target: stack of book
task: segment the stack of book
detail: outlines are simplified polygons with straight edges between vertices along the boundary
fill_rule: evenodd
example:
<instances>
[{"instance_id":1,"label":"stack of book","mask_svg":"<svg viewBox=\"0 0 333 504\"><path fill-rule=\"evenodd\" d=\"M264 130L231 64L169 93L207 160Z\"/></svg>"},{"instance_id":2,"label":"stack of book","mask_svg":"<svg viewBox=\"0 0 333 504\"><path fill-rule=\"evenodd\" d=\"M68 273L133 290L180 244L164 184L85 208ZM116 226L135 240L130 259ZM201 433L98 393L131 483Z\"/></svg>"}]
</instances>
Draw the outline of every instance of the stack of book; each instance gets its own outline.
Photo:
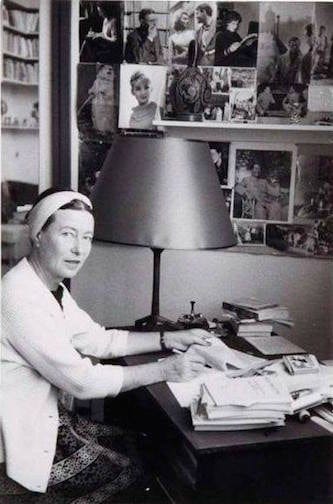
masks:
<instances>
[{"instance_id":1,"label":"stack of book","mask_svg":"<svg viewBox=\"0 0 333 504\"><path fill-rule=\"evenodd\" d=\"M262 336L271 336L273 329L273 323L268 321L263 322L252 320L254 321L249 321L239 320L235 327L237 335L241 337Z\"/></svg>"},{"instance_id":2,"label":"stack of book","mask_svg":"<svg viewBox=\"0 0 333 504\"><path fill-rule=\"evenodd\" d=\"M264 376L253 376L245 378L232 378L222 377L217 381L202 384L199 398L192 402L191 407L192 422L195 430L210 431L245 430L281 426L285 425L285 416L292 413L292 399L284 382L278 376L266 375Z\"/></svg>"},{"instance_id":3,"label":"stack of book","mask_svg":"<svg viewBox=\"0 0 333 504\"><path fill-rule=\"evenodd\" d=\"M247 320L264 321L270 320L292 325L288 308L275 303L265 302L252 297L248 298L242 298L227 302L223 302L222 308L235 315L242 322Z\"/></svg>"}]
</instances>

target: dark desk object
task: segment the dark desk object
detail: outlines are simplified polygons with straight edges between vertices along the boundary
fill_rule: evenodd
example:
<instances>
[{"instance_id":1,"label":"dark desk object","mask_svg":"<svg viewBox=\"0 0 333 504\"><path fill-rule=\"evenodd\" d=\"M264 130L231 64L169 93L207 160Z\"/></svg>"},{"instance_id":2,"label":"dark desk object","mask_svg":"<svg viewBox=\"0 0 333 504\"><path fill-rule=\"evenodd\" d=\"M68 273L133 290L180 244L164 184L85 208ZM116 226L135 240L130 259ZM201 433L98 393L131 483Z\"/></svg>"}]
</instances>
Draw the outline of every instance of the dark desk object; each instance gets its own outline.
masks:
<instances>
[{"instance_id":1,"label":"dark desk object","mask_svg":"<svg viewBox=\"0 0 333 504\"><path fill-rule=\"evenodd\" d=\"M166 384L161 383L139 389L130 393L126 415L132 415L152 437L157 451L156 463L162 480L176 503L237 503L278 504L328 504L332 502L333 483L332 478L333 448L332 438L328 432L313 422L302 424L295 418L289 418L285 427L249 431L209 432L195 432L192 427L189 409L181 408ZM161 354L147 354L139 356L131 356L121 359L124 365L136 365L155 361Z\"/></svg>"}]
</instances>

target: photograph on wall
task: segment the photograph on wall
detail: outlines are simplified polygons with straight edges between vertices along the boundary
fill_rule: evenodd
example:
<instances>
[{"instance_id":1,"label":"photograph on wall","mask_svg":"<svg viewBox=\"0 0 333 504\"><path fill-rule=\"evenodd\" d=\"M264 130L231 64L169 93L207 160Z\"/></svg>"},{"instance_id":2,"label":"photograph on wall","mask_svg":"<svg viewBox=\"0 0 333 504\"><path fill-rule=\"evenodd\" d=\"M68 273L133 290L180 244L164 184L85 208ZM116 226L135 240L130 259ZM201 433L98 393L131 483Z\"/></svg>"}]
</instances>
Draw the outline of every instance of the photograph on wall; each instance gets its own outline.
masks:
<instances>
[{"instance_id":1,"label":"photograph on wall","mask_svg":"<svg viewBox=\"0 0 333 504\"><path fill-rule=\"evenodd\" d=\"M215 166L219 181L220 185L225 187L229 185L228 182L228 177L229 155L229 149L230 143L214 142L209 142L209 146L212 159Z\"/></svg>"},{"instance_id":2,"label":"photograph on wall","mask_svg":"<svg viewBox=\"0 0 333 504\"><path fill-rule=\"evenodd\" d=\"M231 211L232 193L232 189L230 189L222 188L222 191L227 209L230 216Z\"/></svg>"},{"instance_id":3,"label":"photograph on wall","mask_svg":"<svg viewBox=\"0 0 333 504\"><path fill-rule=\"evenodd\" d=\"M124 33L123 37L124 41L124 59L127 63L134 64L139 64L160 65L167 64L168 60L169 11L169 2L165 1L148 1L144 2L132 1L124 1Z\"/></svg>"},{"instance_id":4,"label":"photograph on wall","mask_svg":"<svg viewBox=\"0 0 333 504\"><path fill-rule=\"evenodd\" d=\"M79 64L77 70L77 123L80 139L83 139L96 141L111 142L117 130L119 100L118 96L119 74L119 65L105 65L99 64Z\"/></svg>"},{"instance_id":5,"label":"photograph on wall","mask_svg":"<svg viewBox=\"0 0 333 504\"><path fill-rule=\"evenodd\" d=\"M314 2L261 2L260 7L260 29L258 47L258 60L257 64L258 76L258 83L284 83L285 85L298 84L308 85L311 79L312 67L313 43L314 36L313 32Z\"/></svg>"},{"instance_id":6,"label":"photograph on wall","mask_svg":"<svg viewBox=\"0 0 333 504\"><path fill-rule=\"evenodd\" d=\"M117 1L89 1L81 0L79 8L80 10L79 33L80 57L80 62L91 63L98 63L110 64L121 63L123 58L122 19L122 14L123 2Z\"/></svg>"},{"instance_id":7,"label":"photograph on wall","mask_svg":"<svg viewBox=\"0 0 333 504\"><path fill-rule=\"evenodd\" d=\"M210 84L213 94L229 93L231 82L231 75L230 68L226 67L213 67L211 70Z\"/></svg>"},{"instance_id":8,"label":"photograph on wall","mask_svg":"<svg viewBox=\"0 0 333 504\"><path fill-rule=\"evenodd\" d=\"M215 50L217 21L217 3L209 1L198 1L193 4L195 4L194 23L195 35L193 41L190 42L188 52L189 56L188 61L188 66L213 66L215 61Z\"/></svg>"},{"instance_id":9,"label":"photograph on wall","mask_svg":"<svg viewBox=\"0 0 333 504\"><path fill-rule=\"evenodd\" d=\"M256 68L230 68L231 78L231 87L236 88L256 88Z\"/></svg>"},{"instance_id":10,"label":"photograph on wall","mask_svg":"<svg viewBox=\"0 0 333 504\"><path fill-rule=\"evenodd\" d=\"M78 160L79 164L78 191L89 196L97 180L107 154L112 144L99 141L93 141L88 139L79 141L79 158Z\"/></svg>"},{"instance_id":11,"label":"photograph on wall","mask_svg":"<svg viewBox=\"0 0 333 504\"><path fill-rule=\"evenodd\" d=\"M230 92L230 120L236 122L252 122L256 121L256 90L253 88L232 88Z\"/></svg>"},{"instance_id":12,"label":"photograph on wall","mask_svg":"<svg viewBox=\"0 0 333 504\"><path fill-rule=\"evenodd\" d=\"M294 222L305 222L311 220L325 218L333 214L333 157L325 156L312 156L299 154L297 158L296 167L295 193L294 200Z\"/></svg>"},{"instance_id":13,"label":"photograph on wall","mask_svg":"<svg viewBox=\"0 0 333 504\"><path fill-rule=\"evenodd\" d=\"M219 66L250 67L255 67L257 60L258 31L259 11L259 2L218 2L218 11L217 28L215 50L215 65Z\"/></svg>"},{"instance_id":14,"label":"photograph on wall","mask_svg":"<svg viewBox=\"0 0 333 504\"><path fill-rule=\"evenodd\" d=\"M195 2L183 1L178 2L174 1L170 3L169 20L170 34L167 43L167 62L170 66L174 64L183 65L187 65L189 58L189 48L190 44L195 38L195 10L196 4Z\"/></svg>"},{"instance_id":15,"label":"photograph on wall","mask_svg":"<svg viewBox=\"0 0 333 504\"><path fill-rule=\"evenodd\" d=\"M292 220L295 174L295 161L296 149L295 145L279 144L260 144L256 147L254 143L231 143L229 158L229 176L234 182L232 217L262 221L290 222Z\"/></svg>"},{"instance_id":16,"label":"photograph on wall","mask_svg":"<svg viewBox=\"0 0 333 504\"><path fill-rule=\"evenodd\" d=\"M233 227L234 233L237 239L237 245L265 245L265 224L253 222L249 223L248 221L234 220L233 223Z\"/></svg>"},{"instance_id":17,"label":"photograph on wall","mask_svg":"<svg viewBox=\"0 0 333 504\"><path fill-rule=\"evenodd\" d=\"M312 81L320 81L320 84L332 86L333 84L333 2L316 2L315 7L315 15L312 29L313 47L312 70Z\"/></svg>"},{"instance_id":18,"label":"photograph on wall","mask_svg":"<svg viewBox=\"0 0 333 504\"><path fill-rule=\"evenodd\" d=\"M138 65L122 64L120 70L120 99L119 122L119 128L125 128L143 130L152 130L157 128L153 125L153 121L161 118L162 108L164 106L166 77L167 67L163 66L147 65Z\"/></svg>"},{"instance_id":19,"label":"photograph on wall","mask_svg":"<svg viewBox=\"0 0 333 504\"><path fill-rule=\"evenodd\" d=\"M256 111L258 116L263 117L284 117L289 118L291 122L298 123L300 119L306 115L307 111L308 86L297 84L286 85L282 83L263 83L258 86L257 90Z\"/></svg>"},{"instance_id":20,"label":"photograph on wall","mask_svg":"<svg viewBox=\"0 0 333 504\"><path fill-rule=\"evenodd\" d=\"M277 224L266 224L266 244L276 249L293 255L310 256L333 257L333 216L322 220L316 220L311 224L306 225L296 224L285 225Z\"/></svg>"}]
</instances>

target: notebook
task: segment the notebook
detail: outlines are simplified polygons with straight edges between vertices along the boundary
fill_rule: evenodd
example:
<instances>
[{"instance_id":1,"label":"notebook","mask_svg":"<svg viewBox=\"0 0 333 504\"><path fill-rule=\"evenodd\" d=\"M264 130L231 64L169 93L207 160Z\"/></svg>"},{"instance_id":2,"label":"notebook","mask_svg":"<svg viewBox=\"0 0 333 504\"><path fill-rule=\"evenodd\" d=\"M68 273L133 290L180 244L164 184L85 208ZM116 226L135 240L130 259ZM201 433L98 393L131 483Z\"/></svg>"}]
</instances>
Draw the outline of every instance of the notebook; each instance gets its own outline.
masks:
<instances>
[{"instance_id":1,"label":"notebook","mask_svg":"<svg viewBox=\"0 0 333 504\"><path fill-rule=\"evenodd\" d=\"M242 336L245 340L258 350L264 355L277 355L303 353L307 353L304 349L293 343L281 336Z\"/></svg>"}]
</instances>

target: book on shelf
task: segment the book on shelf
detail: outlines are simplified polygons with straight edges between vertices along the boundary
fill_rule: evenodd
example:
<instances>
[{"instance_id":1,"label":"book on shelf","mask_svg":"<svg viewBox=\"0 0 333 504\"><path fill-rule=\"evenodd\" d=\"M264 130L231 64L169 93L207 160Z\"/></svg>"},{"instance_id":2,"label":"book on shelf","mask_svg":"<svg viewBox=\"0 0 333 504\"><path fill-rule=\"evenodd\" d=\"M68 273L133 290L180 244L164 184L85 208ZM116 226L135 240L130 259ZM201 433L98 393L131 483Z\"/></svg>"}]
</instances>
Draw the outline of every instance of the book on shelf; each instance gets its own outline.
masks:
<instances>
[{"instance_id":1,"label":"book on shelf","mask_svg":"<svg viewBox=\"0 0 333 504\"><path fill-rule=\"evenodd\" d=\"M289 320L290 316L288 308L285 306L278 305L276 306L267 306L263 308L257 309L241 306L233 302L227 302L223 301L222 308L231 312L234 312L241 319L255 319L259 321L268 320Z\"/></svg>"}]
</instances>

